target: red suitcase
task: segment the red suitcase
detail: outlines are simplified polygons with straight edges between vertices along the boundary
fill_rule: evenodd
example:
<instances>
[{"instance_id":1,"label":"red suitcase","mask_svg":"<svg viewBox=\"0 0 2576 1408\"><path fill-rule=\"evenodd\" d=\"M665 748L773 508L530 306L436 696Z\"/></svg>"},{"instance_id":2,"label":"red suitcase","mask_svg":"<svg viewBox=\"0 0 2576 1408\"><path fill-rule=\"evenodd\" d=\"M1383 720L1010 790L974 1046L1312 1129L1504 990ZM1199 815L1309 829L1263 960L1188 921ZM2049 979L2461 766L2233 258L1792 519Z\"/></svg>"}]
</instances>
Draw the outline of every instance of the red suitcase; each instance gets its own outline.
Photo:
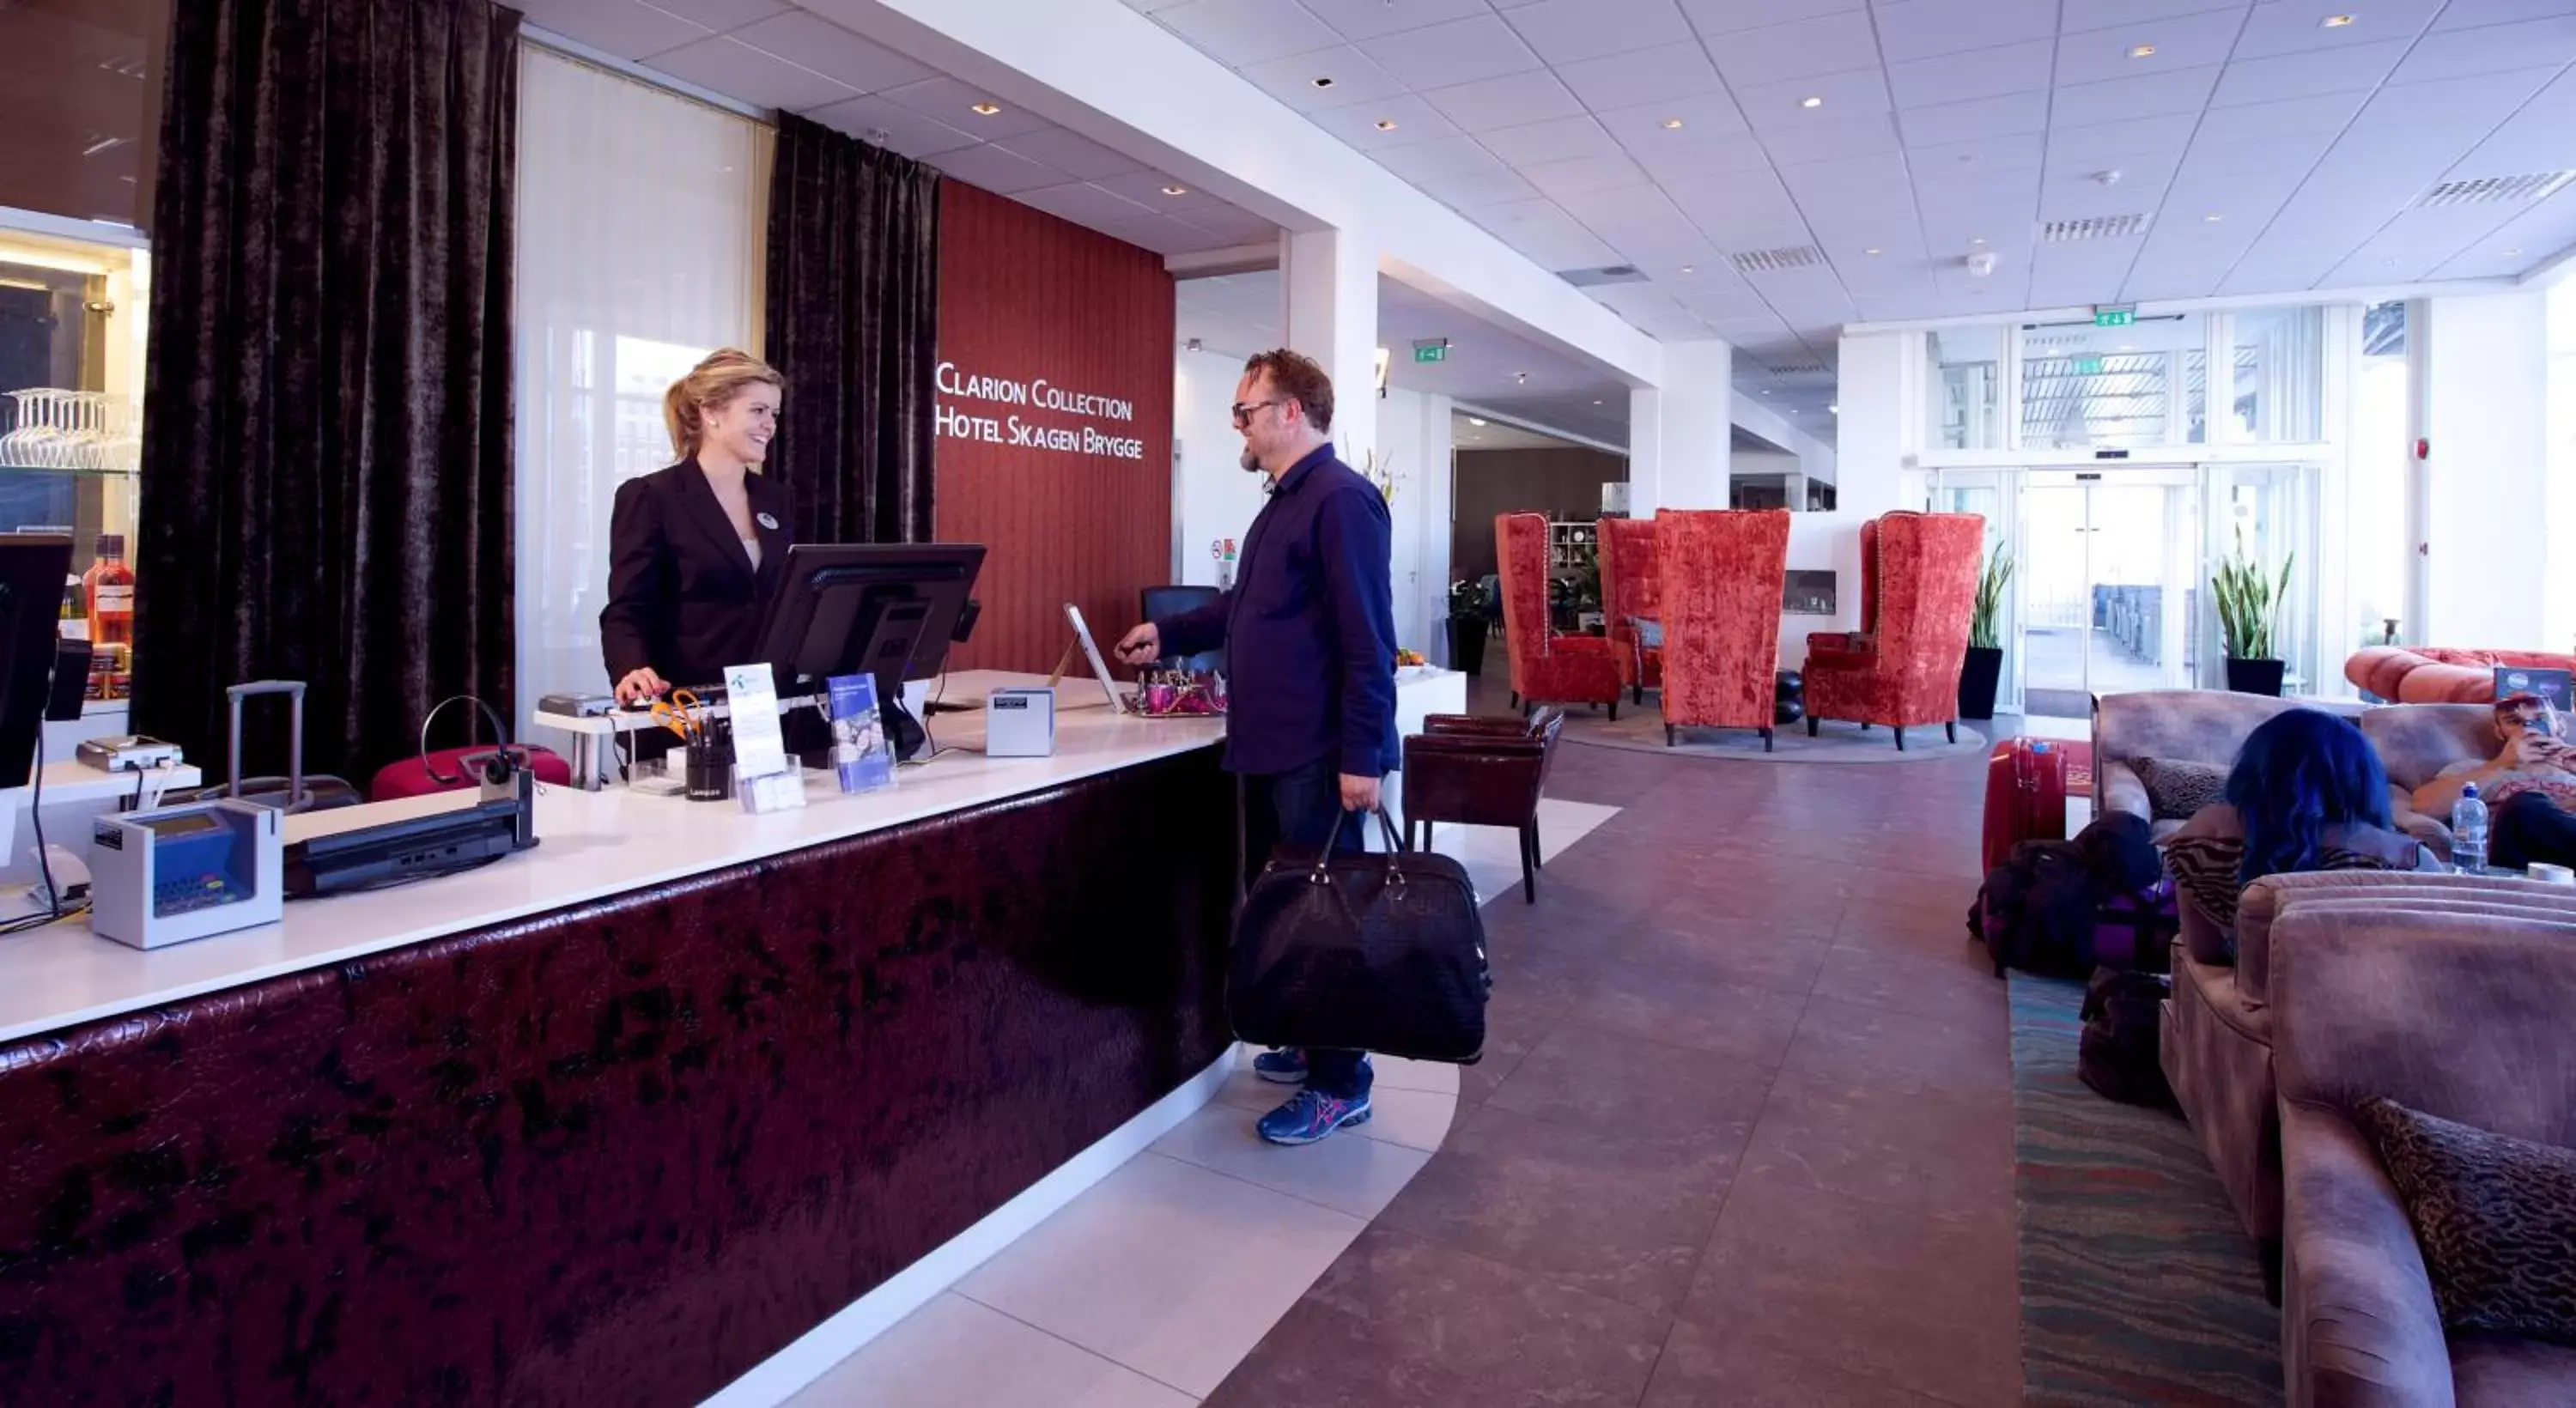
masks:
<instances>
[{"instance_id":1,"label":"red suitcase","mask_svg":"<svg viewBox=\"0 0 2576 1408\"><path fill-rule=\"evenodd\" d=\"M1983 865L1988 872L2006 863L2014 844L2027 839L2066 840L2066 755L2062 746L2047 740L2013 739L1997 746L1990 760L1983 821Z\"/></svg>"}]
</instances>

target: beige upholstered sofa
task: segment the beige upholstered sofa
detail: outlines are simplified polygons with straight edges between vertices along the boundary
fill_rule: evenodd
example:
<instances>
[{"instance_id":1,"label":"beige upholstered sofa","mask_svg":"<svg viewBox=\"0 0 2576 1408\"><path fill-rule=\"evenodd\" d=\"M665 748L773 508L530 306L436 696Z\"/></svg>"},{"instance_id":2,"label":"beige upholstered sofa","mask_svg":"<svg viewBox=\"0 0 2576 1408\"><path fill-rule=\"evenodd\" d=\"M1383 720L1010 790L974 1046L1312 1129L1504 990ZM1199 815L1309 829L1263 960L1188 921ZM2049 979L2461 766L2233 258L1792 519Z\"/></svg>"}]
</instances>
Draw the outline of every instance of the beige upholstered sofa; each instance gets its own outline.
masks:
<instances>
[{"instance_id":1,"label":"beige upholstered sofa","mask_svg":"<svg viewBox=\"0 0 2576 1408\"><path fill-rule=\"evenodd\" d=\"M2449 861L2451 836L2447 818L2417 815L2408 801L2413 792L2446 768L2461 761L2484 761L2498 750L2490 704L2435 703L2394 705L2369 709L2361 717L2359 726L2372 743L2390 780L2392 820L2398 828L2431 848L2438 857Z\"/></svg>"},{"instance_id":2,"label":"beige upholstered sofa","mask_svg":"<svg viewBox=\"0 0 2576 1408\"><path fill-rule=\"evenodd\" d=\"M2286 699L2218 691L2155 690L2097 697L2093 708L2094 798L2096 816L2124 811L2150 821L2153 835L2160 842L2181 826L2183 818L2154 819L2144 782L2131 764L2139 757L2230 766L2245 737L2262 723L2285 710L2306 707L2349 716L2359 712L2359 706L2329 701Z\"/></svg>"}]
</instances>

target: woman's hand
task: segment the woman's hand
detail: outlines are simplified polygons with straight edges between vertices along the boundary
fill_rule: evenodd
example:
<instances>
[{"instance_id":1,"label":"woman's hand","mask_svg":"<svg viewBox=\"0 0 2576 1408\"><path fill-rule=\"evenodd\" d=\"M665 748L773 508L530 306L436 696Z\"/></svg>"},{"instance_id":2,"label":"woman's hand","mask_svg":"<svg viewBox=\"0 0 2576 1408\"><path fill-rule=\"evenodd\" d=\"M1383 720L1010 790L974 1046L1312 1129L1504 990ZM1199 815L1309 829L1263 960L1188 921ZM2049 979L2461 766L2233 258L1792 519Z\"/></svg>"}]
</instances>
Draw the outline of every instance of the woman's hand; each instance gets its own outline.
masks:
<instances>
[{"instance_id":1,"label":"woman's hand","mask_svg":"<svg viewBox=\"0 0 2576 1408\"><path fill-rule=\"evenodd\" d=\"M622 706L630 706L647 699L660 697L668 692L670 687L650 666L631 671L617 682L615 689L616 701Z\"/></svg>"}]
</instances>

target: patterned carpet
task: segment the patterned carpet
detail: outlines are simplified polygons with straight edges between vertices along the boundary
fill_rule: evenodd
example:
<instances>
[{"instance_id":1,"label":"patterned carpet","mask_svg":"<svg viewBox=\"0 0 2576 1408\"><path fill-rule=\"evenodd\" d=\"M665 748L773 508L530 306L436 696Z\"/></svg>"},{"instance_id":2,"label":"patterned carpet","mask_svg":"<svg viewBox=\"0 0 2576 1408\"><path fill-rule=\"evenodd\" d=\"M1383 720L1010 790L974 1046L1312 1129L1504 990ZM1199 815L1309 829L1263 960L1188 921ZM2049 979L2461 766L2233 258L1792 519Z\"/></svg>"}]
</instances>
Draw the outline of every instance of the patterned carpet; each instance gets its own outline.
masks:
<instances>
[{"instance_id":1,"label":"patterned carpet","mask_svg":"<svg viewBox=\"0 0 2576 1408\"><path fill-rule=\"evenodd\" d=\"M2083 1086L2076 1073L2082 983L2012 974L2010 981L2025 1402L2048 1405L2269 1405L2281 1402L2278 1311L2265 1300L2257 1262L2187 1126L2172 1114L2110 1102Z\"/></svg>"}]
</instances>

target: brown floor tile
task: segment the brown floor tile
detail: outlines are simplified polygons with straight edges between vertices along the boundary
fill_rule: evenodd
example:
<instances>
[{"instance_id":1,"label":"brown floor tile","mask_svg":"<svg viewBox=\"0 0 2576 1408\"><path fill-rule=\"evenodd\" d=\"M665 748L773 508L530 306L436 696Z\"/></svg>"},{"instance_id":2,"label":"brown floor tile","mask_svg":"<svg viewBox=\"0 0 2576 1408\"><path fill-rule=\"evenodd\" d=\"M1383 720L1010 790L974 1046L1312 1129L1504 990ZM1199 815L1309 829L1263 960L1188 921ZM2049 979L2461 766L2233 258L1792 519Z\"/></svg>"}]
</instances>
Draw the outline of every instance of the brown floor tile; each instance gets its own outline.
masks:
<instances>
[{"instance_id":1,"label":"brown floor tile","mask_svg":"<svg viewBox=\"0 0 2576 1408\"><path fill-rule=\"evenodd\" d=\"M1585 1292L1666 1314L1679 1305L1724 1197L1732 1160L1675 1160L1672 1143L1664 1140L1566 1128L1488 1105L1461 1114L1440 1152L1382 1214L1377 1225L1411 1232Z\"/></svg>"},{"instance_id":2,"label":"brown floor tile","mask_svg":"<svg viewBox=\"0 0 2576 1408\"><path fill-rule=\"evenodd\" d=\"M1695 981L1645 967L1613 964L1565 1014L1570 1022L1658 1043L1747 1058L1769 1065L1779 1065L1795 1033L1807 999L1800 995L1735 984Z\"/></svg>"},{"instance_id":3,"label":"brown floor tile","mask_svg":"<svg viewBox=\"0 0 2576 1408\"><path fill-rule=\"evenodd\" d=\"M1774 1083L1740 1163L1743 1174L1758 1171L1774 1182L1935 1211L1975 1212L2013 1206L2015 1153L2012 1103L2008 1091L1969 1096L1891 1090L1878 1083L1785 1072Z\"/></svg>"},{"instance_id":4,"label":"brown floor tile","mask_svg":"<svg viewBox=\"0 0 2576 1408\"><path fill-rule=\"evenodd\" d=\"M2009 1033L1999 1010L1993 1018L1938 1019L1888 1011L1814 995L1783 1064L1785 1070L1855 1082L1873 1082L1898 1091L1933 1090L1972 1095L2010 1089Z\"/></svg>"},{"instance_id":5,"label":"brown floor tile","mask_svg":"<svg viewBox=\"0 0 2576 1408\"><path fill-rule=\"evenodd\" d=\"M1376 1227L1365 1232L1205 1403L1214 1408L1384 1408L1393 1405L1633 1405L1645 1387L1665 1331L1662 1316L1583 1293L1403 1232Z\"/></svg>"},{"instance_id":6,"label":"brown floor tile","mask_svg":"<svg viewBox=\"0 0 2576 1408\"><path fill-rule=\"evenodd\" d=\"M1813 987L1831 949L1829 938L1795 936L1797 931L1781 932L1762 922L1729 920L1695 931L1661 924L1642 930L1620 950L1621 962L1686 979L1766 989L1787 994L1804 994Z\"/></svg>"},{"instance_id":7,"label":"brown floor tile","mask_svg":"<svg viewBox=\"0 0 2576 1408\"><path fill-rule=\"evenodd\" d=\"M1975 951L1966 922L1973 895L1968 898L1955 905L1932 900L1911 904L1887 904L1871 901L1846 903L1839 916L1834 940L1838 945L1935 957Z\"/></svg>"},{"instance_id":8,"label":"brown floor tile","mask_svg":"<svg viewBox=\"0 0 2576 1408\"><path fill-rule=\"evenodd\" d=\"M1546 1122L1616 1137L1668 1142L1677 1158L1711 1159L1720 1174L1730 1167L1763 1110L1774 1072L1765 1066L1567 1024L1543 1039L1486 1100L1493 1107Z\"/></svg>"},{"instance_id":9,"label":"brown floor tile","mask_svg":"<svg viewBox=\"0 0 2576 1408\"><path fill-rule=\"evenodd\" d=\"M1945 956L1932 957L1851 947L1834 947L1824 961L1813 988L1816 995L1856 1004L1947 1020L2006 1022L2008 985L1994 977L1983 949L1962 943Z\"/></svg>"},{"instance_id":10,"label":"brown floor tile","mask_svg":"<svg viewBox=\"0 0 2576 1408\"><path fill-rule=\"evenodd\" d=\"M1675 1324L1643 1401L1642 1408L1939 1408L1934 1402L1909 1391L1771 1348L1743 1332L1710 1328L1684 1321Z\"/></svg>"},{"instance_id":11,"label":"brown floor tile","mask_svg":"<svg viewBox=\"0 0 2576 1408\"><path fill-rule=\"evenodd\" d=\"M1738 1182L1698 1272L1682 1318L1779 1350L1963 1405L2005 1405L2020 1399L2018 1292L2010 1203L1973 1217L1950 1217L1747 1177Z\"/></svg>"}]
</instances>

